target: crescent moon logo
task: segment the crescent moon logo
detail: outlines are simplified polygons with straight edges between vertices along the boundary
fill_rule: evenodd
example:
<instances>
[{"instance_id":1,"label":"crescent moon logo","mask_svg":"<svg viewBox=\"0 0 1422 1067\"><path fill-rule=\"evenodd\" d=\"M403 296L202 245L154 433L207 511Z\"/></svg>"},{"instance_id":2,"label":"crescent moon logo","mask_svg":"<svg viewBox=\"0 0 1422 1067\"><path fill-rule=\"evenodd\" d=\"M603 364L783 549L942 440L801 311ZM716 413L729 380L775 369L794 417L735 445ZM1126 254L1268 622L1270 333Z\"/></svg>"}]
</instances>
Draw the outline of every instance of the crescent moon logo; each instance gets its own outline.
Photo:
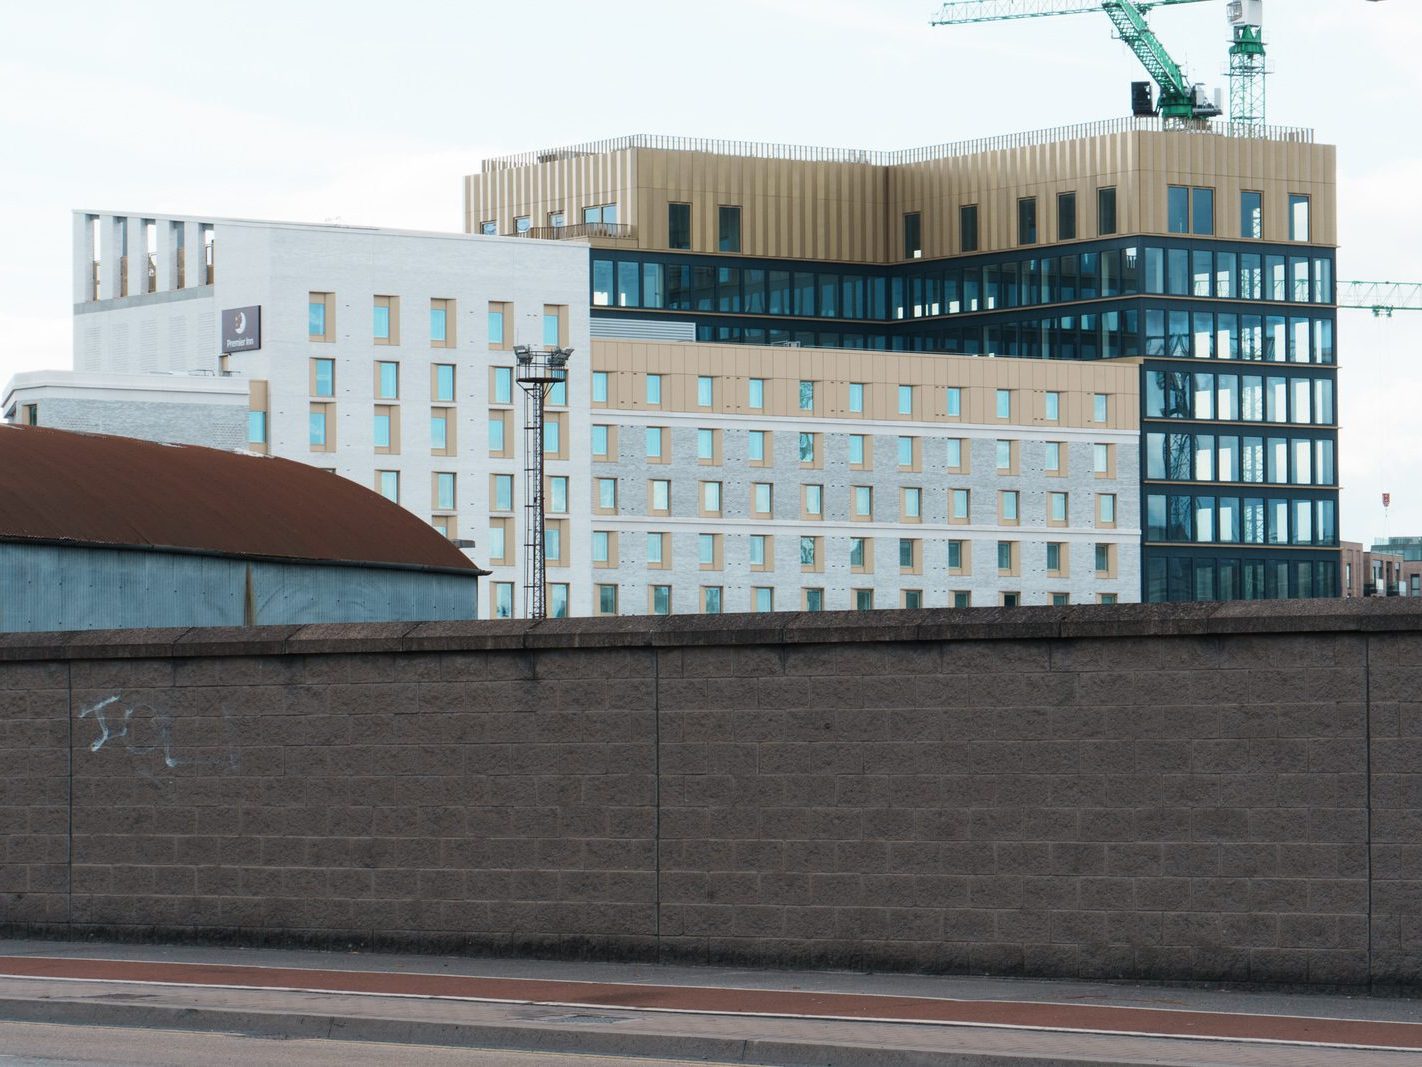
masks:
<instances>
[{"instance_id":1,"label":"crescent moon logo","mask_svg":"<svg viewBox=\"0 0 1422 1067\"><path fill-rule=\"evenodd\" d=\"M234 325L235 332L239 334L245 333L247 328L247 322L245 313L238 311Z\"/></svg>"}]
</instances>

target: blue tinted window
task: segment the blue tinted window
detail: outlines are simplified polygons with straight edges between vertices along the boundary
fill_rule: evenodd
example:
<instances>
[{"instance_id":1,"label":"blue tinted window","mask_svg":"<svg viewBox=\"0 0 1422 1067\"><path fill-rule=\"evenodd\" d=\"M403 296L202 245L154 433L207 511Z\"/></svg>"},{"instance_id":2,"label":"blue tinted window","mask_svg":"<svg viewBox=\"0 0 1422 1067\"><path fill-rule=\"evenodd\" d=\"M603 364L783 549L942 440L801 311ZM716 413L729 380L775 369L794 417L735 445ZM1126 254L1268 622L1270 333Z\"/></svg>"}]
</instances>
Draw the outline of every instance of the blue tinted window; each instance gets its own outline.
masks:
<instances>
[{"instance_id":1,"label":"blue tinted window","mask_svg":"<svg viewBox=\"0 0 1422 1067\"><path fill-rule=\"evenodd\" d=\"M1214 235L1214 190L1210 188L1201 188L1197 187L1192 190L1192 232L1201 235Z\"/></svg>"},{"instance_id":2,"label":"blue tinted window","mask_svg":"<svg viewBox=\"0 0 1422 1067\"><path fill-rule=\"evenodd\" d=\"M441 342L447 340L447 316L446 309L440 308L431 308L430 317L430 340Z\"/></svg>"},{"instance_id":3,"label":"blue tinted window","mask_svg":"<svg viewBox=\"0 0 1422 1067\"><path fill-rule=\"evenodd\" d=\"M310 301L309 306L309 314L308 333L310 337L324 337L326 332L326 310L324 301Z\"/></svg>"},{"instance_id":4,"label":"blue tinted window","mask_svg":"<svg viewBox=\"0 0 1422 1067\"><path fill-rule=\"evenodd\" d=\"M248 426L247 439L249 443L262 444L266 442L267 433L266 424L266 413L262 411L248 411Z\"/></svg>"},{"instance_id":5,"label":"blue tinted window","mask_svg":"<svg viewBox=\"0 0 1422 1067\"><path fill-rule=\"evenodd\" d=\"M325 397L333 396L334 388L334 361L329 359L319 359L314 361L314 387L315 395Z\"/></svg>"},{"instance_id":6,"label":"blue tinted window","mask_svg":"<svg viewBox=\"0 0 1422 1067\"><path fill-rule=\"evenodd\" d=\"M454 401L455 366L451 365L436 365L435 376L435 399L441 401Z\"/></svg>"},{"instance_id":7,"label":"blue tinted window","mask_svg":"<svg viewBox=\"0 0 1422 1067\"><path fill-rule=\"evenodd\" d=\"M1168 186L1168 231L1172 233L1190 233L1189 218L1189 188L1185 186Z\"/></svg>"}]
</instances>

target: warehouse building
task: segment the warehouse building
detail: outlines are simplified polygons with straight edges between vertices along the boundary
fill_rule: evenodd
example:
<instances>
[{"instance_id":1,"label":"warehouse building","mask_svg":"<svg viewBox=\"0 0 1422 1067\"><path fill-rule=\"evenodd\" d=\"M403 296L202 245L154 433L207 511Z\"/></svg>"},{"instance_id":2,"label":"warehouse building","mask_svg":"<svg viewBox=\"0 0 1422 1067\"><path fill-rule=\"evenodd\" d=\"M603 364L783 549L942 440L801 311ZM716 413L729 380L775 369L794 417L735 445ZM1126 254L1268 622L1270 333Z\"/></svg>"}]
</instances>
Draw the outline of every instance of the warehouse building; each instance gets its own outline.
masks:
<instances>
[{"instance_id":1,"label":"warehouse building","mask_svg":"<svg viewBox=\"0 0 1422 1067\"><path fill-rule=\"evenodd\" d=\"M477 617L479 568L429 526L366 488L310 466L274 458L28 426L0 425L0 632L358 622L462 620Z\"/></svg>"}]
</instances>

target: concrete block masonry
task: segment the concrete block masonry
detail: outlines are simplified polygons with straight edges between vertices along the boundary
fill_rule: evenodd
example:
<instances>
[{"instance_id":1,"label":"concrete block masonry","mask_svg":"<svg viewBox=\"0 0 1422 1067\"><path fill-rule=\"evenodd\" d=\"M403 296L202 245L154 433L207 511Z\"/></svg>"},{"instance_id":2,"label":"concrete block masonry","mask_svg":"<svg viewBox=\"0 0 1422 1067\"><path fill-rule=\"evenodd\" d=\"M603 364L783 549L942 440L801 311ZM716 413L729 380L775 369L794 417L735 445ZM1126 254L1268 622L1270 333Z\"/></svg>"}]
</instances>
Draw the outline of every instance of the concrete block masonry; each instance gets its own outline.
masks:
<instances>
[{"instance_id":1,"label":"concrete block masonry","mask_svg":"<svg viewBox=\"0 0 1422 1067\"><path fill-rule=\"evenodd\" d=\"M0 826L0 929L11 935L173 937L270 944L326 944L1022 975L1422 988L1422 604L1397 600L655 618L0 636Z\"/></svg>"}]
</instances>

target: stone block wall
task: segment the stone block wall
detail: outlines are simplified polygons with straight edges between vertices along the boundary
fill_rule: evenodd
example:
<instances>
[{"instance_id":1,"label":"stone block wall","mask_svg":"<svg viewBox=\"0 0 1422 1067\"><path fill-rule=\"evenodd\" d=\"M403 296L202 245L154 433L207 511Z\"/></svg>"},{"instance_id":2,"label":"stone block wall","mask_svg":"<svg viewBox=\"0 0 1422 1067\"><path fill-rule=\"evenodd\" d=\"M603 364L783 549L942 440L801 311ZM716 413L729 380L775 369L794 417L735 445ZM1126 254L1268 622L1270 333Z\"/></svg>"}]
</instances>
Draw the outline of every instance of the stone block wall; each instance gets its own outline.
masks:
<instances>
[{"instance_id":1,"label":"stone block wall","mask_svg":"<svg viewBox=\"0 0 1422 1067\"><path fill-rule=\"evenodd\" d=\"M1419 988L1422 971L1422 609L1397 601L614 619L30 635L0 638L0 825L0 924L5 932L382 946L1025 975Z\"/></svg>"}]
</instances>

